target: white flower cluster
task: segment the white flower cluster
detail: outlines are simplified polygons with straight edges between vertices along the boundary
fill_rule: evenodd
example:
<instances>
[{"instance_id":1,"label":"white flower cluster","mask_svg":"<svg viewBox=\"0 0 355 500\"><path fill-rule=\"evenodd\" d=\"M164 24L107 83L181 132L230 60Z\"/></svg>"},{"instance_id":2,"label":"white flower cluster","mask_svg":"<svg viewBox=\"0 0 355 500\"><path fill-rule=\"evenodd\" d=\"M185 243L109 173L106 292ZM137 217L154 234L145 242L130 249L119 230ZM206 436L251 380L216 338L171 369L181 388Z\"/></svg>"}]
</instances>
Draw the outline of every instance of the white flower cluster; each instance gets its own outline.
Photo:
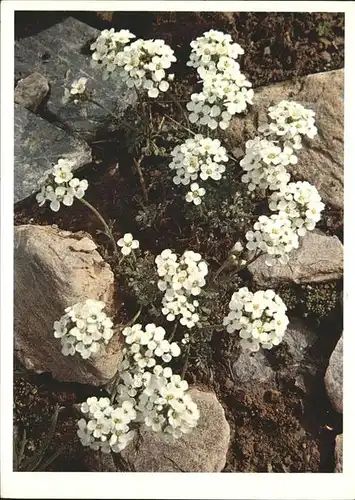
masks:
<instances>
[{"instance_id":1,"label":"white flower cluster","mask_svg":"<svg viewBox=\"0 0 355 500\"><path fill-rule=\"evenodd\" d=\"M247 108L247 103L252 104L253 90L248 88L251 84L241 72L239 65L236 61L238 55L243 54L244 50L236 43L232 43L231 36L215 30L210 30L191 43L192 51L187 65L196 68L202 80L202 92L191 94L191 101L187 104L187 108L190 112L189 119L192 123L206 125L212 130L217 128L226 129L234 113L240 113Z\"/></svg>"},{"instance_id":2,"label":"white flower cluster","mask_svg":"<svg viewBox=\"0 0 355 500\"><path fill-rule=\"evenodd\" d=\"M87 88L86 87L88 79L84 77L82 77L73 81L70 89L66 88L64 90L64 95L61 101L65 104L72 101L76 104L81 100L85 100L87 97L86 92Z\"/></svg>"},{"instance_id":3,"label":"white flower cluster","mask_svg":"<svg viewBox=\"0 0 355 500\"><path fill-rule=\"evenodd\" d=\"M197 134L192 138L188 138L183 144L176 146L172 152L173 161L169 164L170 169L175 170L176 174L173 179L174 184L179 185L179 184L188 185L191 181L195 181L199 178L204 181L210 178L214 180L220 180L225 170L223 163L228 161L225 148L223 147L218 139L213 139Z\"/></svg>"},{"instance_id":4,"label":"white flower cluster","mask_svg":"<svg viewBox=\"0 0 355 500\"><path fill-rule=\"evenodd\" d=\"M165 249L155 260L159 277L158 286L160 290L165 292L162 311L169 321L174 321L176 317L181 316L180 323L188 328L192 328L199 320L199 316L196 311L199 304L193 297L199 296L202 287L206 284L205 278L208 273L207 263L203 261L201 255L192 251L186 250L179 260L176 254L169 249Z\"/></svg>"},{"instance_id":5,"label":"white flower cluster","mask_svg":"<svg viewBox=\"0 0 355 500\"><path fill-rule=\"evenodd\" d=\"M70 355L73 356L77 351L85 359L89 358L92 354L97 354L103 344L107 344L113 335L112 328L113 324L111 320L103 311L106 303L96 300L88 299L84 302L78 303L65 309L66 314L61 317L59 321L54 321L54 338L60 338L62 346L62 353L66 356Z\"/></svg>"},{"instance_id":6,"label":"white flower cluster","mask_svg":"<svg viewBox=\"0 0 355 500\"><path fill-rule=\"evenodd\" d=\"M96 40L90 47L93 52L92 57L92 66L101 65L104 67L104 78L107 78L111 73L117 69L117 64L115 63L115 59L118 53L122 51L123 47L131 41L135 36L127 30L120 30L119 32L115 32L114 28L109 29L111 30L104 29Z\"/></svg>"},{"instance_id":7,"label":"white flower cluster","mask_svg":"<svg viewBox=\"0 0 355 500\"><path fill-rule=\"evenodd\" d=\"M180 355L180 347L174 342L170 343L165 337L166 332L163 328L150 323L143 329L142 325L136 324L131 327L126 327L123 331L126 343L123 351L124 357L119 368L120 378L116 390L115 402L111 404L108 398L90 398L81 406L81 410L85 417L78 422L79 429L77 433L83 445L106 452L121 452L133 438L135 433L133 428L141 424L154 432L168 434L175 438L191 432L198 422L199 416L199 411L188 392L188 383L172 372L171 367L164 367L163 363L169 362L172 358ZM160 358L158 365L156 358Z\"/></svg>"},{"instance_id":8,"label":"white flower cluster","mask_svg":"<svg viewBox=\"0 0 355 500\"><path fill-rule=\"evenodd\" d=\"M286 145L290 145L295 149L302 149L302 135L304 135L311 139L314 138L317 133L317 129L315 125L315 113L313 110L307 109L299 103L292 101L283 100L276 105L268 108L268 114L272 121L269 124L261 125L258 130L266 136L272 135L276 138L284 141Z\"/></svg>"},{"instance_id":9,"label":"white flower cluster","mask_svg":"<svg viewBox=\"0 0 355 500\"><path fill-rule=\"evenodd\" d=\"M240 162L242 169L246 172L241 178L242 182L248 184L248 189L251 191L255 190L257 187L261 189L280 190L289 182L290 176L285 167L297 163L297 158L293 153L292 147L287 146L281 147L274 142L260 137L257 137L246 142L246 154Z\"/></svg>"},{"instance_id":10,"label":"white flower cluster","mask_svg":"<svg viewBox=\"0 0 355 500\"><path fill-rule=\"evenodd\" d=\"M252 251L261 251L266 254L265 264L271 266L277 263L286 264L289 260L289 253L295 248L299 248L299 238L292 225L291 219L278 214L274 214L269 217L262 215L254 225L254 231L248 231L246 234L247 243L246 248Z\"/></svg>"},{"instance_id":11,"label":"white flower cluster","mask_svg":"<svg viewBox=\"0 0 355 500\"><path fill-rule=\"evenodd\" d=\"M169 164L170 169L175 170L176 174L173 178L174 184L190 185L190 190L186 196L186 202L192 202L198 206L201 202L201 198L205 193L205 189L196 182L192 182L199 178L204 181L210 178L214 180L220 180L225 170L223 163L228 161L225 148L223 147L218 139L212 139L198 134L191 138L187 139L183 144L176 146L172 152L173 161Z\"/></svg>"},{"instance_id":12,"label":"white flower cluster","mask_svg":"<svg viewBox=\"0 0 355 500\"><path fill-rule=\"evenodd\" d=\"M240 343L243 348L254 352L258 351L260 347L270 349L281 342L289 322L286 312L287 308L282 300L273 290L259 291L251 293L246 286L233 293L229 306L230 312L224 319L223 323L229 333L231 333L237 330L241 339Z\"/></svg>"},{"instance_id":13,"label":"white flower cluster","mask_svg":"<svg viewBox=\"0 0 355 500\"><path fill-rule=\"evenodd\" d=\"M171 361L172 357L180 356L180 348L177 343L166 340L164 328L151 324L146 325L144 331L141 325L137 324L127 328L123 332L126 338L126 346L121 367L122 373L121 379L122 383L118 386L118 400L120 401L132 398L136 401L137 421L156 432L168 433L176 438L191 431L197 424L200 412L188 393L188 383L173 373L170 367L163 367L162 364ZM156 358L160 358L160 364L157 364Z\"/></svg>"},{"instance_id":14,"label":"white flower cluster","mask_svg":"<svg viewBox=\"0 0 355 500\"><path fill-rule=\"evenodd\" d=\"M246 153L240 164L245 173L241 178L242 182L247 183L250 191L260 188L274 191L269 198L269 206L270 210L279 212L269 217L261 216L254 226L254 231L246 232L247 246L248 250L260 250L267 254L266 265L272 265L278 262L284 264L288 262L290 250L299 246L299 237L303 237L307 230L313 230L321 215L324 206L316 188L307 182L290 182L290 176L285 167L296 164L297 158L293 151L302 148L301 139L302 134L312 139L317 133L314 119L315 113L292 101L281 101L278 105L269 107L269 116L273 121L269 124L258 129L268 138L258 137L246 142Z\"/></svg>"},{"instance_id":15,"label":"white flower cluster","mask_svg":"<svg viewBox=\"0 0 355 500\"><path fill-rule=\"evenodd\" d=\"M78 429L77 434L83 446L88 446L92 449L96 450L100 450L104 453L109 453L112 451L116 453L121 451L131 442L135 435L134 431L130 429L129 425L136 417L136 413L133 402L129 400L123 401L121 405L112 405L109 398L103 397L98 399L95 397L89 397L86 402L81 404L81 412L86 416L78 421Z\"/></svg>"},{"instance_id":16,"label":"white flower cluster","mask_svg":"<svg viewBox=\"0 0 355 500\"><path fill-rule=\"evenodd\" d=\"M117 243L121 248L121 253L125 256L129 255L132 251L139 248L139 242L138 240L134 240L132 234L130 233L126 233L123 237L118 240Z\"/></svg>"},{"instance_id":17,"label":"white flower cluster","mask_svg":"<svg viewBox=\"0 0 355 500\"><path fill-rule=\"evenodd\" d=\"M269 199L269 208L273 211L278 211L280 216L287 217L291 220L291 227L296 231L299 236L304 236L307 230L314 230L316 223L321 219L321 213L325 206L317 190L314 186L307 182L298 181L289 183L281 191L273 193Z\"/></svg>"},{"instance_id":18,"label":"white flower cluster","mask_svg":"<svg viewBox=\"0 0 355 500\"><path fill-rule=\"evenodd\" d=\"M119 75L128 87L142 88L148 91L148 97L155 98L159 95L159 91L166 92L169 87L169 81L173 80L174 74L167 75L166 71L176 59L174 52L163 40L145 40L140 39L124 47L123 51L117 53L115 63L120 69Z\"/></svg>"},{"instance_id":19,"label":"white flower cluster","mask_svg":"<svg viewBox=\"0 0 355 500\"><path fill-rule=\"evenodd\" d=\"M40 206L44 205L46 201L50 201L50 209L56 212L60 209L60 202L67 206L71 206L73 204L74 198L82 199L88 186L88 181L84 179L82 180L73 177L72 169L75 165L75 163L67 159L59 159L57 163L40 183L41 185L40 192L36 195L36 199Z\"/></svg>"}]
</instances>

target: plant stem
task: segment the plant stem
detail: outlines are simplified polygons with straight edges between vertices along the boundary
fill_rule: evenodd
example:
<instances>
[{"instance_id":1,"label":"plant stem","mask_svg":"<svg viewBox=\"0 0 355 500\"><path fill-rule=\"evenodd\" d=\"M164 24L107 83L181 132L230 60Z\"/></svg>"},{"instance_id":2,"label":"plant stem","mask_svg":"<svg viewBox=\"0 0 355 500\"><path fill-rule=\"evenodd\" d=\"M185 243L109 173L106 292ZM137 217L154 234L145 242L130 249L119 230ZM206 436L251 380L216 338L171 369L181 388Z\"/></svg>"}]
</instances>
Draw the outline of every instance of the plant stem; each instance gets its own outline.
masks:
<instances>
[{"instance_id":1,"label":"plant stem","mask_svg":"<svg viewBox=\"0 0 355 500\"><path fill-rule=\"evenodd\" d=\"M239 268L237 272L238 272L250 265L253 262L258 258L264 253L261 251L257 252L256 252L254 256L241 267Z\"/></svg>"},{"instance_id":2,"label":"plant stem","mask_svg":"<svg viewBox=\"0 0 355 500\"><path fill-rule=\"evenodd\" d=\"M190 343L187 348L186 358L185 361L181 375L181 379L183 380L185 376L187 370L189 358L190 352Z\"/></svg>"},{"instance_id":3,"label":"plant stem","mask_svg":"<svg viewBox=\"0 0 355 500\"><path fill-rule=\"evenodd\" d=\"M144 157L145 156L141 156L138 160L135 158L133 158L139 178L141 188L143 196L144 201L147 203L148 201L148 195L143 174L141 167L141 163Z\"/></svg>"},{"instance_id":4,"label":"plant stem","mask_svg":"<svg viewBox=\"0 0 355 500\"><path fill-rule=\"evenodd\" d=\"M143 101L140 93L135 85L134 84L134 88L140 105L142 110L142 113L145 114L144 101Z\"/></svg>"},{"instance_id":5,"label":"plant stem","mask_svg":"<svg viewBox=\"0 0 355 500\"><path fill-rule=\"evenodd\" d=\"M190 129L181 124L177 121L168 115L163 115L177 125L184 129L195 136L196 135L198 135L195 133Z\"/></svg>"},{"instance_id":6,"label":"plant stem","mask_svg":"<svg viewBox=\"0 0 355 500\"><path fill-rule=\"evenodd\" d=\"M109 110L100 103L99 102L94 100L90 98L88 101L94 104L102 109L106 112L112 117L116 120L120 121L122 119L116 115Z\"/></svg>"},{"instance_id":7,"label":"plant stem","mask_svg":"<svg viewBox=\"0 0 355 500\"><path fill-rule=\"evenodd\" d=\"M136 313L126 324L122 325L120 325L120 327L125 328L135 323L135 322L138 318L140 315L142 311L142 305L141 305Z\"/></svg>"},{"instance_id":8,"label":"plant stem","mask_svg":"<svg viewBox=\"0 0 355 500\"><path fill-rule=\"evenodd\" d=\"M105 230L105 234L108 236L112 243L114 250L114 254L117 255L118 253L117 243L116 242L112 232L105 220L95 207L92 206L88 201L83 198L79 198L79 201L82 203L92 211L102 224Z\"/></svg>"},{"instance_id":9,"label":"plant stem","mask_svg":"<svg viewBox=\"0 0 355 500\"><path fill-rule=\"evenodd\" d=\"M228 257L223 264L219 267L214 276L212 281L213 283L215 282L217 278L223 270L227 267L230 262L230 255L228 255Z\"/></svg>"},{"instance_id":10,"label":"plant stem","mask_svg":"<svg viewBox=\"0 0 355 500\"><path fill-rule=\"evenodd\" d=\"M177 326L178 326L178 322L175 322L172 333L171 334L169 338L169 342L171 342L173 339L176 332Z\"/></svg>"}]
</instances>

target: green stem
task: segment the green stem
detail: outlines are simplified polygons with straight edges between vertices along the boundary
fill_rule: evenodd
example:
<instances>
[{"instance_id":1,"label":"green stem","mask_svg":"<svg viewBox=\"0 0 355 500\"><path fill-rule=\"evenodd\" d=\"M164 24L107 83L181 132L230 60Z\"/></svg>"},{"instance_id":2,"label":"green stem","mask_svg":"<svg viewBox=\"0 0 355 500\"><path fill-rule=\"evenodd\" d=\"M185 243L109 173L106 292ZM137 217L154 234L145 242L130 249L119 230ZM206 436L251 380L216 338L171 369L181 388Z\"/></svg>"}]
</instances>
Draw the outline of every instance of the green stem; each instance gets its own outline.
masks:
<instances>
[{"instance_id":1,"label":"green stem","mask_svg":"<svg viewBox=\"0 0 355 500\"><path fill-rule=\"evenodd\" d=\"M118 247L112 232L105 220L95 207L92 206L88 201L83 198L79 198L79 201L82 203L92 211L102 224L105 230L105 233L111 241L114 249L114 254L117 255L118 253Z\"/></svg>"}]
</instances>

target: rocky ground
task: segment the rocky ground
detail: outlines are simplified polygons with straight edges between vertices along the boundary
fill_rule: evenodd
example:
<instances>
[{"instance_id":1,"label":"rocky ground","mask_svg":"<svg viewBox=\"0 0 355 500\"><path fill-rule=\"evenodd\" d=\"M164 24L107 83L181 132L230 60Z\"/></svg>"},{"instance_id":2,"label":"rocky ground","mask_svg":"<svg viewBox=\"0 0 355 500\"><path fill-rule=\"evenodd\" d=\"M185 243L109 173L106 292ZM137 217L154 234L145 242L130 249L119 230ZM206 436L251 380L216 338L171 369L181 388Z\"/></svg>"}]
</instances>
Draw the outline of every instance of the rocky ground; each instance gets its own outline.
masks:
<instances>
[{"instance_id":1,"label":"rocky ground","mask_svg":"<svg viewBox=\"0 0 355 500\"><path fill-rule=\"evenodd\" d=\"M85 25L56 12L43 17L27 13L16 18L15 80L16 88L15 139L15 317L15 338L14 421L28 433L25 454L31 457L46 438L56 403L63 407L47 454L61 447L61 453L46 470L88 470L286 472L341 472L342 462L342 370L343 106L344 16L336 14L266 13L129 13L98 17L93 13L73 13ZM284 98L294 99L316 110L318 136L306 146L292 175L294 180L305 179L317 186L327 207L318 229L306 236L287 266L266 268L261 257L250 266L243 279L253 288L273 287L287 304L291 322L282 344L266 354L259 352L250 359L236 348L236 336L216 331L192 350L186 376L203 415L197 432L172 447L146 433L136 449L126 448L121 461L100 458L85 452L76 438L76 405L89 396L106 394L102 386L114 373L120 351L120 339L114 338L106 355L92 363L64 358L52 336L52 322L59 317L65 305L84 297L103 298L120 322L132 316L134 306L131 299L122 295L110 262L107 245L94 218L81 206L63 207L57 215L37 205L33 196L37 180L52 155L71 154L80 159L80 174L89 180L88 200L113 222L113 232L118 239L124 231L139 235L141 246L155 254L165 248L199 250L216 269L234 240L233 227L238 219L241 233L248 222L238 212L232 213L227 232L213 229L206 223L198 226L192 218L179 215L179 201L171 192L171 179L165 179L166 157L149 158L147 174L150 204L142 213L137 195L139 187L125 142L110 129L108 114L89 107L85 114L64 110L59 101L65 75L80 67L90 71L84 42L95 36L96 30L111 26L129 29L143 37L162 37L176 49L178 58L187 59L190 41L210 27L225 30L246 49L241 68L256 88L255 104L246 116L234 119L224 138L227 146L236 158L243 156L244 142L254 135L256 126L264 121L267 106ZM184 64L177 64L177 89L182 100L189 95L193 82ZM128 122L133 96L120 95L115 108ZM113 91L95 79L101 97L109 104ZM153 110L155 121L169 108L157 105ZM245 204L243 210L251 215L256 207ZM64 40L59 54L56 39ZM36 285L28 294L28 282Z\"/></svg>"}]
</instances>

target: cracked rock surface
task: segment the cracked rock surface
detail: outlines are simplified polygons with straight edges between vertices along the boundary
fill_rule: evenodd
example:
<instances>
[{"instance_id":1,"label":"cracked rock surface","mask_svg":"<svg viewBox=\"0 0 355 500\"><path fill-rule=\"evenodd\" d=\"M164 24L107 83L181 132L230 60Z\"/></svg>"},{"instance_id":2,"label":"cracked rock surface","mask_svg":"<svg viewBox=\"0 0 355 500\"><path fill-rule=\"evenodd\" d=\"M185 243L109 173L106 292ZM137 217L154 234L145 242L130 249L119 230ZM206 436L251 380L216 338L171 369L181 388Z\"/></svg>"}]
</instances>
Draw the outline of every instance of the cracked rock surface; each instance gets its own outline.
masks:
<instances>
[{"instance_id":1,"label":"cracked rock surface","mask_svg":"<svg viewBox=\"0 0 355 500\"><path fill-rule=\"evenodd\" d=\"M244 145L246 141L256 136L258 126L267 122L267 108L272 105L284 99L297 101L306 107L314 110L318 133L313 140L304 139L304 148L299 152L297 164L288 167L292 177L308 181L316 187L322 196L324 202L338 209L342 209L344 205L344 107L344 69L309 75L294 81L286 81L281 83L255 89L254 105L250 109L245 117L237 117L232 120L230 126L225 132L227 145L238 159L244 156Z\"/></svg>"},{"instance_id":2,"label":"cracked rock surface","mask_svg":"<svg viewBox=\"0 0 355 500\"><path fill-rule=\"evenodd\" d=\"M14 242L14 272L15 286L14 309L15 350L19 359L27 369L40 373L49 372L59 381L84 383L95 385L103 385L115 375L119 361L122 355L120 338L116 333L98 357L85 360L79 355L65 356L61 353L61 341L53 336L53 323L63 315L66 307L87 299L103 300L106 304L106 312L110 316L113 312L114 277L109 265L105 262L96 250L96 245L86 233L73 233L46 226L23 225L15 227Z\"/></svg>"}]
</instances>

